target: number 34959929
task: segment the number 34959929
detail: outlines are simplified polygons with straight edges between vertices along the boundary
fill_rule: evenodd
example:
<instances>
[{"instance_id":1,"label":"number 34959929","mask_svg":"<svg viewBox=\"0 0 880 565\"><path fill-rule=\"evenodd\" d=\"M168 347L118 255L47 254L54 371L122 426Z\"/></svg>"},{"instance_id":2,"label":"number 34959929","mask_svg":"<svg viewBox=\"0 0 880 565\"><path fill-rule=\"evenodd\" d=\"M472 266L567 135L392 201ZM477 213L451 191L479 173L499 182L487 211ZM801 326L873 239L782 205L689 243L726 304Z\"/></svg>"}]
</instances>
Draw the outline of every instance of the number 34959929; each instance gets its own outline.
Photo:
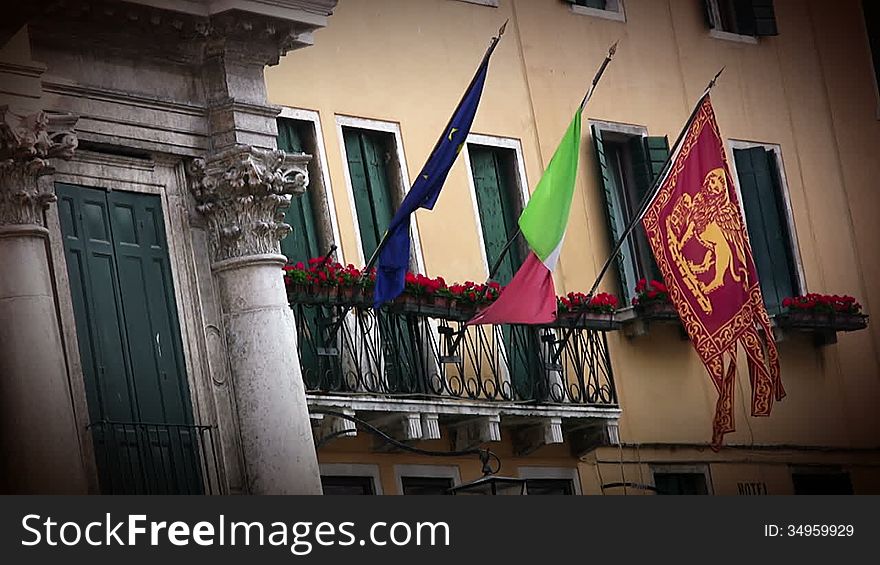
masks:
<instances>
[{"instance_id":1,"label":"number 34959929","mask_svg":"<svg viewBox=\"0 0 880 565\"><path fill-rule=\"evenodd\" d=\"M764 533L765 537L850 537L854 535L854 526L850 524L787 524L783 525L771 524L764 524Z\"/></svg>"}]
</instances>

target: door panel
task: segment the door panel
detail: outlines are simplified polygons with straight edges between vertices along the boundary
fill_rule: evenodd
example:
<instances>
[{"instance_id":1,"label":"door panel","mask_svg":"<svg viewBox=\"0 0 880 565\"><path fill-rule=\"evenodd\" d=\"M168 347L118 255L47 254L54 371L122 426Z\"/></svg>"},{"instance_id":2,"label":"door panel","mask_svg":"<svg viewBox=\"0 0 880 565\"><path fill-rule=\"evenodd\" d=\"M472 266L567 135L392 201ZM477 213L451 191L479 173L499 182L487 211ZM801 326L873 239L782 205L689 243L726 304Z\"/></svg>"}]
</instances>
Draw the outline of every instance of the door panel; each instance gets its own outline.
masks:
<instances>
[{"instance_id":1,"label":"door panel","mask_svg":"<svg viewBox=\"0 0 880 565\"><path fill-rule=\"evenodd\" d=\"M198 452L192 426L193 421L160 201L159 196L105 191L59 184L57 188L62 231L87 398L102 491L116 493L192 493L201 491Z\"/></svg>"}]
</instances>

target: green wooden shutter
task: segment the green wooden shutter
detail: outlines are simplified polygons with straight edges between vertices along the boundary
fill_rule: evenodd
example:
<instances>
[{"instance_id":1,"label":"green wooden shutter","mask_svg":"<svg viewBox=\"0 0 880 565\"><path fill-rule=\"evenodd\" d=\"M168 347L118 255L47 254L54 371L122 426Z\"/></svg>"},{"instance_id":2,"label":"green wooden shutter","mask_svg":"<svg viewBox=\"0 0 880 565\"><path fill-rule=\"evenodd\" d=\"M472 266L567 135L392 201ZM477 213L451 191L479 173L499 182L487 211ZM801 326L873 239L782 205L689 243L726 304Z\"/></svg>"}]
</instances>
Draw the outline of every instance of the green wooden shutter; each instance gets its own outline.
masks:
<instances>
[{"instance_id":1,"label":"green wooden shutter","mask_svg":"<svg viewBox=\"0 0 880 565\"><path fill-rule=\"evenodd\" d=\"M749 237L765 303L770 313L779 313L783 299L794 294L794 283L792 254L786 221L781 204L781 190L775 155L761 147L733 151L740 184Z\"/></svg>"},{"instance_id":2,"label":"green wooden shutter","mask_svg":"<svg viewBox=\"0 0 880 565\"><path fill-rule=\"evenodd\" d=\"M633 211L637 211L646 198L656 179L662 171L668 159L669 153L668 140L667 136L649 137L632 137L629 144L634 173L634 197L631 205ZM640 263L647 272L640 273L647 278L661 280L662 276L657 265L643 228L639 226L635 229L637 250L641 259Z\"/></svg>"},{"instance_id":3,"label":"green wooden shutter","mask_svg":"<svg viewBox=\"0 0 880 565\"><path fill-rule=\"evenodd\" d=\"M506 174L497 150L489 147L470 145L469 152L487 261L490 269L497 262L508 240L516 230L516 220L510 187L507 183L509 179L505 180ZM521 263L518 250L512 248L502 262L494 279L502 285L508 284Z\"/></svg>"},{"instance_id":4,"label":"green wooden shutter","mask_svg":"<svg viewBox=\"0 0 880 565\"><path fill-rule=\"evenodd\" d=\"M369 257L378 245L377 229L372 209L372 204L364 156L361 144L361 133L357 130L349 128L343 128L343 133L350 176L355 204L355 210L358 220L361 241L365 257Z\"/></svg>"},{"instance_id":5,"label":"green wooden shutter","mask_svg":"<svg viewBox=\"0 0 880 565\"><path fill-rule=\"evenodd\" d=\"M382 134L374 132L363 132L362 141L367 172L370 188L370 192L377 233L377 238L380 242L391 222L394 207L385 156L386 150Z\"/></svg>"},{"instance_id":6,"label":"green wooden shutter","mask_svg":"<svg viewBox=\"0 0 880 565\"><path fill-rule=\"evenodd\" d=\"M281 250L291 263L301 262L306 263L310 258L322 255L325 250L321 249L316 227L316 220L311 199L312 190L307 190L303 195L293 198L285 217L285 222L292 227L292 232L281 241ZM289 119L278 119L278 148L289 153L304 153L307 123Z\"/></svg>"},{"instance_id":7,"label":"green wooden shutter","mask_svg":"<svg viewBox=\"0 0 880 565\"><path fill-rule=\"evenodd\" d=\"M617 150L604 142L602 131L594 125L592 129L594 145L597 157L599 177L599 181L604 193L611 244L612 248L624 232L627 224L628 214L620 177L615 171L619 166L619 156ZM634 296L634 288L638 278L635 268L632 238L622 246L617 258L617 266L620 295L628 300Z\"/></svg>"},{"instance_id":8,"label":"green wooden shutter","mask_svg":"<svg viewBox=\"0 0 880 565\"><path fill-rule=\"evenodd\" d=\"M377 248L389 225L393 214L393 203L385 159L384 134L348 128L343 128L347 156L362 244L365 257L369 258Z\"/></svg>"}]
</instances>

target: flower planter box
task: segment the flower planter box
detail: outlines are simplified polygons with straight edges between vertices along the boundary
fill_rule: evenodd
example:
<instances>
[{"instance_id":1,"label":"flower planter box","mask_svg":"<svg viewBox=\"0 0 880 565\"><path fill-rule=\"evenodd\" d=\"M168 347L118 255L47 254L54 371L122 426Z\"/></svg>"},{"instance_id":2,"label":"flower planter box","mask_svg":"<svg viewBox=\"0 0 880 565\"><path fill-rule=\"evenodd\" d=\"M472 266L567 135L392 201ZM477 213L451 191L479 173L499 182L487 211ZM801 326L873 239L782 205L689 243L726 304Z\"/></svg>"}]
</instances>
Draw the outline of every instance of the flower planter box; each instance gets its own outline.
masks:
<instances>
[{"instance_id":1,"label":"flower planter box","mask_svg":"<svg viewBox=\"0 0 880 565\"><path fill-rule=\"evenodd\" d=\"M561 328L569 328L584 329L600 331L613 331L619 329L622 324L615 319L614 313L598 313L588 312L584 313L570 312L561 312L557 314L556 321L550 325L550 327Z\"/></svg>"},{"instance_id":2,"label":"flower planter box","mask_svg":"<svg viewBox=\"0 0 880 565\"><path fill-rule=\"evenodd\" d=\"M863 314L835 313L822 313L803 311L790 311L779 315L775 318L778 326L783 328L843 332L862 330L866 328L868 323L868 316Z\"/></svg>"},{"instance_id":3,"label":"flower planter box","mask_svg":"<svg viewBox=\"0 0 880 565\"><path fill-rule=\"evenodd\" d=\"M290 303L309 304L328 304L337 298L339 290L335 287L311 285L294 285L287 287L288 299Z\"/></svg>"},{"instance_id":4,"label":"flower planter box","mask_svg":"<svg viewBox=\"0 0 880 565\"><path fill-rule=\"evenodd\" d=\"M350 286L346 287L339 287L336 296L336 302L342 305L355 306L362 306L371 304L373 295L372 289L367 289L357 286Z\"/></svg>"},{"instance_id":5,"label":"flower planter box","mask_svg":"<svg viewBox=\"0 0 880 565\"><path fill-rule=\"evenodd\" d=\"M639 304L634 307L636 314L640 317L652 320L680 321L680 319L677 311L674 305L669 302L650 302L645 304Z\"/></svg>"},{"instance_id":6,"label":"flower planter box","mask_svg":"<svg viewBox=\"0 0 880 565\"><path fill-rule=\"evenodd\" d=\"M387 305L392 312L406 314L413 314L456 321L465 321L471 319L477 311L477 307L471 304L460 302L455 299L447 297L425 296L417 296L404 294Z\"/></svg>"},{"instance_id":7,"label":"flower planter box","mask_svg":"<svg viewBox=\"0 0 880 565\"><path fill-rule=\"evenodd\" d=\"M635 305L631 308L622 309L617 312L617 319L622 322L624 334L630 338L642 336L649 334L651 326L657 324L678 329L679 337L684 340L689 339L675 307L671 302L658 301Z\"/></svg>"}]
</instances>

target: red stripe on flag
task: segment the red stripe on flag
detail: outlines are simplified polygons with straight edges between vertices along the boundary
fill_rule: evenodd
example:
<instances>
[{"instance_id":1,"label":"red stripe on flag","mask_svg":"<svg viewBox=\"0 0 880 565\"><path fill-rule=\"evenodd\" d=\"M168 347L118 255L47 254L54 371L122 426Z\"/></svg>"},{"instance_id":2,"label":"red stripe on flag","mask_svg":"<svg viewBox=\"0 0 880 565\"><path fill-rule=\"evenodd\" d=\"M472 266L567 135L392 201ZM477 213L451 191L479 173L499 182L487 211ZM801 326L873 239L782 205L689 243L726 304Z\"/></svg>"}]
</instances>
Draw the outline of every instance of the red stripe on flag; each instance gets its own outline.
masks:
<instances>
[{"instance_id":1,"label":"red stripe on flag","mask_svg":"<svg viewBox=\"0 0 880 565\"><path fill-rule=\"evenodd\" d=\"M555 321L557 306L555 289L551 273L536 255L532 251L509 284L503 290L496 301L476 315L468 324L543 324Z\"/></svg>"}]
</instances>

